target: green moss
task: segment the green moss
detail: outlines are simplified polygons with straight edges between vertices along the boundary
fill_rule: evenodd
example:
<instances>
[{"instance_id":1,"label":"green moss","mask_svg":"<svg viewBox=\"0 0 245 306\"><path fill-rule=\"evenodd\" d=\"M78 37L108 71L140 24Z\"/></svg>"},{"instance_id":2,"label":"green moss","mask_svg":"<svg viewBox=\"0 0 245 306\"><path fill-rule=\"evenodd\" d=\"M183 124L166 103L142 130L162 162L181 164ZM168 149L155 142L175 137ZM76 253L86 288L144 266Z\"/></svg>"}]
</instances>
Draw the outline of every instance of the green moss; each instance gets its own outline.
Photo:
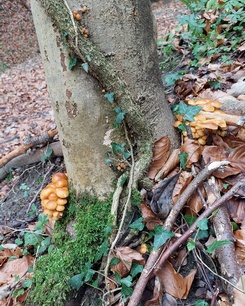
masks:
<instances>
[{"instance_id":1,"label":"green moss","mask_svg":"<svg viewBox=\"0 0 245 306\"><path fill-rule=\"evenodd\" d=\"M52 239L55 243L57 247L49 254L41 256L36 263L34 275L34 286L28 300L28 304L45 306L54 305L62 306L67 299L72 290L67 281L74 275L80 273L85 263L89 261L93 262L98 249L105 239L105 230L111 221L110 213L111 199L103 202L99 201L94 197L84 194L77 204L74 200L70 201L66 214L63 219L56 223ZM74 225L76 238L70 238L66 231L67 222L74 219Z\"/></svg>"},{"instance_id":2,"label":"green moss","mask_svg":"<svg viewBox=\"0 0 245 306\"><path fill-rule=\"evenodd\" d=\"M132 192L131 197L131 201L132 205L140 206L140 205L142 202L142 197L140 193L137 189L133 189Z\"/></svg>"}]
</instances>

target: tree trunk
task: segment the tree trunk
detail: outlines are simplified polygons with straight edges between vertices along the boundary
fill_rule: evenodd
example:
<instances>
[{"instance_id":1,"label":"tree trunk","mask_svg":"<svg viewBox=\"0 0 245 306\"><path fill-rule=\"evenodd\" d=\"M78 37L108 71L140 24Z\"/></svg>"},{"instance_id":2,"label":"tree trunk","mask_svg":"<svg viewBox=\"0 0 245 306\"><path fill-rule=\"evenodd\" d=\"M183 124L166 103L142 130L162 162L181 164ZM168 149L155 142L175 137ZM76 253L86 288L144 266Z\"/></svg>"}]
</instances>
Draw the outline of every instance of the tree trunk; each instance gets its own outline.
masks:
<instances>
[{"instance_id":1,"label":"tree trunk","mask_svg":"<svg viewBox=\"0 0 245 306\"><path fill-rule=\"evenodd\" d=\"M139 1L87 1L87 12L83 13L81 22L75 21L76 31L73 25L70 14L64 1L39 1L32 0L32 10L45 70L49 91L62 144L65 161L69 178L78 193L82 191L92 191L101 197L112 190L111 181L115 174L104 162L107 148L103 145L105 136L108 135L115 117L108 102L103 96L102 88L115 93L116 101L125 113L127 111L126 119L130 128L133 132L138 146L143 142L136 138L147 138L148 130L144 127L149 126L153 134L155 140L168 133L174 147L178 141L173 128L173 118L170 110L164 100L163 87L158 66L156 46L154 38L152 17L149 0ZM130 116L130 107L122 101L127 96L135 103L136 109L132 112L142 111L145 117L145 125L139 132L137 124ZM88 64L88 74L83 69L80 61L72 70L68 69L70 57L74 57L74 53L81 55ZM68 1L69 9L74 10L81 10L81 1ZM81 26L89 30L89 38L83 38L80 29ZM81 51L80 44L88 44L87 49ZM94 55L97 50L104 56L102 60L99 54L96 59ZM115 84L115 75L122 84ZM127 94L121 94L122 88L125 87ZM73 50L66 48L66 44L72 46ZM45 7L50 16L45 13ZM111 70L105 73L103 69ZM91 63L86 59L90 57ZM102 68L103 64L108 66ZM64 41L68 35L68 40ZM74 37L77 33L78 37Z\"/></svg>"},{"instance_id":2,"label":"tree trunk","mask_svg":"<svg viewBox=\"0 0 245 306\"><path fill-rule=\"evenodd\" d=\"M112 156L112 168L105 164L106 152L111 149L111 141L132 152L129 184L135 188L139 180L145 173L151 160L153 142L163 136L168 135L174 148L178 146L178 138L173 126L174 120L170 110L164 99L164 93L158 63L156 44L153 31L153 22L149 0L110 0L106 1L96 0L86 0L87 9L81 12L83 6L81 1L69 0L32 0L31 5L42 57L50 96L64 156L67 171L70 183L74 188L77 194L87 192L96 196L100 199L108 199L110 193L115 189L112 182L119 175L114 169L120 161L125 161L122 155ZM72 10L80 11L81 21L74 20ZM94 240L89 236L89 244L101 242L97 236ZM112 128L114 122L118 123L119 127ZM51 281L50 287L55 287ZM40 285L44 281L40 278ZM55 274L59 273L56 269Z\"/></svg>"}]
</instances>

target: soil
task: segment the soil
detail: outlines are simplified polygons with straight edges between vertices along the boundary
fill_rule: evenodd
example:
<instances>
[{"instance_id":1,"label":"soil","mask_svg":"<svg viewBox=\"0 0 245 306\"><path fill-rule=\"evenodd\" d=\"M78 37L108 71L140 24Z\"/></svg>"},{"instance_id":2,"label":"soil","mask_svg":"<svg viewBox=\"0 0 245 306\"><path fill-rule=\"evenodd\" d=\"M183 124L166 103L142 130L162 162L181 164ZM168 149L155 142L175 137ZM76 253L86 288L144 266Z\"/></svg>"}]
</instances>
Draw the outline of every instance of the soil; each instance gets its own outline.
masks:
<instances>
[{"instance_id":1,"label":"soil","mask_svg":"<svg viewBox=\"0 0 245 306\"><path fill-rule=\"evenodd\" d=\"M0 3L0 33L1 37L0 42L0 119L1 124L0 135L0 158L6 155L18 147L27 139L32 136L39 136L54 126L54 119L45 79L45 75L39 51L38 44L30 8L30 4L28 0L2 0ZM61 158L55 159L42 164L42 162L13 170L9 175L7 179L0 183L0 225L6 225L12 227L20 226L24 228L29 221L35 219L40 212L40 205L39 194L41 189L49 182L52 173L60 171L65 171L65 166ZM177 25L177 16L183 14L185 8L181 2L175 1L165 1L152 2L153 12L156 18L158 30L158 38L172 30ZM33 150L29 150L28 154L32 154Z\"/></svg>"}]
</instances>

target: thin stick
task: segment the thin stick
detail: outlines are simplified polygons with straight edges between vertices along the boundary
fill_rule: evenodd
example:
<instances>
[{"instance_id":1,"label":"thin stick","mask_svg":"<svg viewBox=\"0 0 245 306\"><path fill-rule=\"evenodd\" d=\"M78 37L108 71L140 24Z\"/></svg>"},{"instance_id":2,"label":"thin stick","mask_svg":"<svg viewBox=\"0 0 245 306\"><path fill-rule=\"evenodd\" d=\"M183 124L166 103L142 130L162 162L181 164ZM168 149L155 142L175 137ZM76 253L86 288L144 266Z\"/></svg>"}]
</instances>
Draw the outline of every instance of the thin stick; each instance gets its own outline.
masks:
<instances>
[{"instance_id":1,"label":"thin stick","mask_svg":"<svg viewBox=\"0 0 245 306\"><path fill-rule=\"evenodd\" d=\"M73 27L74 27L75 35L75 45L77 49L78 46L78 32L77 27L74 20L73 14L66 0L63 0L66 7L67 7L72 23Z\"/></svg>"},{"instance_id":2,"label":"thin stick","mask_svg":"<svg viewBox=\"0 0 245 306\"><path fill-rule=\"evenodd\" d=\"M167 248L166 252L163 253L161 257L160 256L164 247L164 245L156 251L153 250L148 259L146 265L143 270L138 281L137 282L133 293L130 299L128 306L137 306L144 291L145 287L149 280L153 275L153 270L158 270L163 264L175 249L185 242L188 237L195 231L196 225L196 221L175 243ZM174 206L174 212L171 211L168 217L165 222L164 228L171 229L176 217L185 204L188 199L194 192L199 185L216 170L221 166L226 165L228 162L221 162L219 163L215 162L212 163L200 172L187 187L178 200ZM239 182L228 192L220 199L219 206L215 207L216 202L203 213L197 220L199 220L209 215L221 205L225 201L233 196L233 192L241 187L245 182Z\"/></svg>"},{"instance_id":3,"label":"thin stick","mask_svg":"<svg viewBox=\"0 0 245 306\"><path fill-rule=\"evenodd\" d=\"M123 213L120 224L118 229L117 234L111 245L109 253L107 257L107 263L105 269L105 275L106 279L108 277L108 273L110 261L111 254L117 243L120 237L122 228L125 220L127 211L130 205L130 201L132 190L133 183L134 179L134 171L135 163L133 153L133 148L129 139L127 130L125 122L124 123L125 136L126 138L130 148L131 158L131 164L129 180L127 188L128 188L128 194L126 202L124 208ZM119 196L118 201L120 200L120 197Z\"/></svg>"}]
</instances>

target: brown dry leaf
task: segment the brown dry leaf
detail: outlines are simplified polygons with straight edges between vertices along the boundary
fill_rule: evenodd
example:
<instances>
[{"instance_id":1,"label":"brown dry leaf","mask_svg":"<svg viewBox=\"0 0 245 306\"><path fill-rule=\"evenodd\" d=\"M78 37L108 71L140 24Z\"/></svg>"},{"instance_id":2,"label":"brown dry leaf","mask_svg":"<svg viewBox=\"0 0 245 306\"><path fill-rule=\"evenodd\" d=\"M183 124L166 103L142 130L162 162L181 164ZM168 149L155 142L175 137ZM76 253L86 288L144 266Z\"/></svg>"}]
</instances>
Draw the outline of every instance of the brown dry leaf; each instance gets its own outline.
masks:
<instances>
[{"instance_id":1,"label":"brown dry leaf","mask_svg":"<svg viewBox=\"0 0 245 306\"><path fill-rule=\"evenodd\" d=\"M240 291L235 288L234 289L234 301L233 306L238 306L245 305L245 275L243 275L239 280L237 284L236 283L236 287L237 287L242 290L244 291L244 293Z\"/></svg>"},{"instance_id":2,"label":"brown dry leaf","mask_svg":"<svg viewBox=\"0 0 245 306\"><path fill-rule=\"evenodd\" d=\"M196 270L192 269L189 274L185 277L183 277L180 273L176 272L174 268L171 263L167 261L160 270L156 273L159 278L161 283L164 287L165 292L166 292L177 298L181 299L185 299L187 298L193 281L195 276Z\"/></svg>"},{"instance_id":3,"label":"brown dry leaf","mask_svg":"<svg viewBox=\"0 0 245 306\"><path fill-rule=\"evenodd\" d=\"M231 133L230 133L225 137L223 137L223 141L224 139L225 143L227 143L230 148L236 148L244 144L244 141L243 141L233 134L234 132L235 131L231 131Z\"/></svg>"},{"instance_id":4,"label":"brown dry leaf","mask_svg":"<svg viewBox=\"0 0 245 306\"><path fill-rule=\"evenodd\" d=\"M242 229L237 230L234 232L234 236L236 240L235 245L236 249L236 253L239 261L242 266L244 266L245 260L245 225L244 225L240 228Z\"/></svg>"},{"instance_id":5,"label":"brown dry leaf","mask_svg":"<svg viewBox=\"0 0 245 306\"><path fill-rule=\"evenodd\" d=\"M185 214L188 215L196 216L198 213L203 207L203 202L198 192L195 192L188 200L186 205L185 208ZM205 199L206 193L205 194L205 190L202 185L200 188L199 186L200 191L202 194L204 199Z\"/></svg>"},{"instance_id":6,"label":"brown dry leaf","mask_svg":"<svg viewBox=\"0 0 245 306\"><path fill-rule=\"evenodd\" d=\"M34 261L34 257L30 256L31 255L27 255L20 258L18 258L4 263L0 270L0 285L9 284L15 283L15 279L14 275L19 275L20 279L27 272L28 268L32 265Z\"/></svg>"},{"instance_id":7,"label":"brown dry leaf","mask_svg":"<svg viewBox=\"0 0 245 306\"><path fill-rule=\"evenodd\" d=\"M167 137L169 136L165 136L155 142L153 152L153 160L148 170L147 177L151 179L154 179L156 175L163 166L167 160L169 156L170 152L170 145L171 147L170 139Z\"/></svg>"},{"instance_id":8,"label":"brown dry leaf","mask_svg":"<svg viewBox=\"0 0 245 306\"><path fill-rule=\"evenodd\" d=\"M111 267L111 270L116 272L122 277L126 277L129 273L133 262L137 262L142 265L146 264L145 263L145 261L143 257L138 251L134 250L129 247L119 247L118 249L117 247L113 253L113 257L120 259L120 262L117 264Z\"/></svg>"},{"instance_id":9,"label":"brown dry leaf","mask_svg":"<svg viewBox=\"0 0 245 306\"><path fill-rule=\"evenodd\" d=\"M186 166L188 168L190 168L192 164L197 162L199 159L202 153L202 147L195 143L196 142L192 139L188 139L181 147L180 149L181 153L185 152L188 154Z\"/></svg>"},{"instance_id":10,"label":"brown dry leaf","mask_svg":"<svg viewBox=\"0 0 245 306\"><path fill-rule=\"evenodd\" d=\"M176 203L179 197L185 189L187 185L191 182L192 178L192 174L191 173L186 171L182 171L177 182L173 191L172 200L173 198L173 203Z\"/></svg>"},{"instance_id":11,"label":"brown dry leaf","mask_svg":"<svg viewBox=\"0 0 245 306\"><path fill-rule=\"evenodd\" d=\"M214 176L215 176L222 179L225 178L229 176L236 175L240 173L245 173L245 144L242 145L238 147L228 155L227 159L222 159L230 162L230 164L224 168L218 170L214 172Z\"/></svg>"},{"instance_id":12,"label":"brown dry leaf","mask_svg":"<svg viewBox=\"0 0 245 306\"><path fill-rule=\"evenodd\" d=\"M161 283L159 280L159 279L156 275L155 280L155 282L153 294L153 298L147 301L144 306L157 306L161 305L163 290Z\"/></svg>"},{"instance_id":13,"label":"brown dry leaf","mask_svg":"<svg viewBox=\"0 0 245 306\"><path fill-rule=\"evenodd\" d=\"M230 149L230 147L228 145L221 136L215 133L215 134L212 135L213 145L223 149L224 151L225 149L225 151Z\"/></svg>"},{"instance_id":14,"label":"brown dry leaf","mask_svg":"<svg viewBox=\"0 0 245 306\"><path fill-rule=\"evenodd\" d=\"M14 249L4 248L4 250L0 251L0 267L7 261L9 257L14 256L18 257L23 255L22 254L21 250L17 247L17 246L16 244Z\"/></svg>"},{"instance_id":15,"label":"brown dry leaf","mask_svg":"<svg viewBox=\"0 0 245 306\"><path fill-rule=\"evenodd\" d=\"M205 146L203 150L202 155L204 161L206 165L212 163L210 162L219 161L227 160L228 156L228 152L222 147L218 146Z\"/></svg>"},{"instance_id":16,"label":"brown dry leaf","mask_svg":"<svg viewBox=\"0 0 245 306\"><path fill-rule=\"evenodd\" d=\"M174 168L178 166L179 162L179 158L178 154L180 153L180 149L174 149L166 162L161 169L157 174L155 177L155 181L159 181L162 178L166 177L170 171L174 169Z\"/></svg>"},{"instance_id":17,"label":"brown dry leaf","mask_svg":"<svg viewBox=\"0 0 245 306\"><path fill-rule=\"evenodd\" d=\"M153 213L153 212L148 205L144 202L142 202L141 205L142 217L143 215L145 226L146 224L147 229L152 230L154 230L154 227L157 225L163 225L163 223L157 215Z\"/></svg>"},{"instance_id":18,"label":"brown dry leaf","mask_svg":"<svg viewBox=\"0 0 245 306\"><path fill-rule=\"evenodd\" d=\"M226 206L228 210L230 217L237 223L241 223L244 221L245 217L245 200L243 199L238 199L232 198L226 202Z\"/></svg>"}]
</instances>

